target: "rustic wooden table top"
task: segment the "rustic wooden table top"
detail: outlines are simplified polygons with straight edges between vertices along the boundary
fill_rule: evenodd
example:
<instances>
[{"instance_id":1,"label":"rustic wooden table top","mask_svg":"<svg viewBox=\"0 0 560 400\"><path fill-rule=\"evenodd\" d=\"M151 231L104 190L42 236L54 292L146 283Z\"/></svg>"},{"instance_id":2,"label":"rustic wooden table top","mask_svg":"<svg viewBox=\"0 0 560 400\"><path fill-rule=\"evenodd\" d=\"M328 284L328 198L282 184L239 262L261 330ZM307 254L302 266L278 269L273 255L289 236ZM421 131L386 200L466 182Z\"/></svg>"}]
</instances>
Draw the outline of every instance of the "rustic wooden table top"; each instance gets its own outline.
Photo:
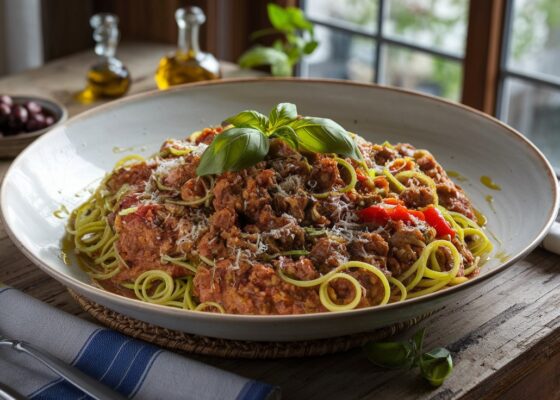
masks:
<instances>
[{"instance_id":1,"label":"rustic wooden table top","mask_svg":"<svg viewBox=\"0 0 560 400\"><path fill-rule=\"evenodd\" d=\"M262 361L248 360L226 360L204 357L195 357L205 362L242 375L279 385L286 399L469 399L525 399L531 397L537 399L560 399L560 258L538 248L523 261L517 263L462 302L447 307L421 324L428 328L426 347L445 346L453 352L455 367L452 375L443 386L433 391L413 372L381 371L370 365L359 349L342 354L312 358ZM90 51L55 61L38 69L0 79L0 93L27 94L50 96L63 102L72 116L99 103L88 106L76 104L71 95L82 88L85 71L94 58ZM89 318L72 299L64 287L37 268L15 247L0 225L0 281L63 310L83 318ZM119 56L129 68L133 79L131 94L154 89L153 73L159 58L171 47L157 44L123 44L119 50ZM247 75L246 71L239 71L231 64L224 64L224 76ZM10 161L0 161L0 174L2 177L9 166Z\"/></svg>"}]
</instances>

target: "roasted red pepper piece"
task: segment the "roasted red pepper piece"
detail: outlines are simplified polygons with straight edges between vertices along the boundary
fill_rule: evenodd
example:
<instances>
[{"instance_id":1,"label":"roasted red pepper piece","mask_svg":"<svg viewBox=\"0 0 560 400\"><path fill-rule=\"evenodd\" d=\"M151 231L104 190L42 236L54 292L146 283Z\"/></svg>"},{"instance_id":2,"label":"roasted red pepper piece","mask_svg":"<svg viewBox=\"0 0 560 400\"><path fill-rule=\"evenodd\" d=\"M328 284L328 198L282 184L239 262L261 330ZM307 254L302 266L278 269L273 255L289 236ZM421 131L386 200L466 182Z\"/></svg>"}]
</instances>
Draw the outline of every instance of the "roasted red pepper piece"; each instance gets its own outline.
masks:
<instances>
[{"instance_id":1,"label":"roasted red pepper piece","mask_svg":"<svg viewBox=\"0 0 560 400\"><path fill-rule=\"evenodd\" d=\"M397 205L403 205L404 203L403 201L397 198L389 197L384 199L383 198L383 202L386 204Z\"/></svg>"},{"instance_id":2,"label":"roasted red pepper piece","mask_svg":"<svg viewBox=\"0 0 560 400\"><path fill-rule=\"evenodd\" d=\"M356 176L358 181L361 182L367 181L368 178L364 175L360 169L357 169L356 172Z\"/></svg>"},{"instance_id":3,"label":"roasted red pepper piece","mask_svg":"<svg viewBox=\"0 0 560 400\"><path fill-rule=\"evenodd\" d=\"M407 222L411 220L411 217L407 208L401 205L396 205L395 207L386 209L389 216L389 219L395 220L399 220Z\"/></svg>"},{"instance_id":4,"label":"roasted red pepper piece","mask_svg":"<svg viewBox=\"0 0 560 400\"><path fill-rule=\"evenodd\" d=\"M425 216L423 212L422 211L414 210L409 210L408 212L412 215L419 219L420 220L425 221Z\"/></svg>"},{"instance_id":5,"label":"roasted red pepper piece","mask_svg":"<svg viewBox=\"0 0 560 400\"><path fill-rule=\"evenodd\" d=\"M455 232L444 218L440 211L436 207L430 206L423 210L426 222L436 230L438 237L449 235L451 238L455 238Z\"/></svg>"},{"instance_id":6,"label":"roasted red pepper piece","mask_svg":"<svg viewBox=\"0 0 560 400\"><path fill-rule=\"evenodd\" d=\"M390 220L398 220L406 222L414 222L411 216L413 216L421 220L425 220L423 213L421 211L411 210L402 205L398 204L398 200L387 202L385 203L396 203L395 207L388 207L381 205L373 205L358 212L359 215L362 221L367 222L375 222L381 225L385 224Z\"/></svg>"},{"instance_id":7,"label":"roasted red pepper piece","mask_svg":"<svg viewBox=\"0 0 560 400\"><path fill-rule=\"evenodd\" d=\"M358 213L361 220L365 222L375 222L381 225L386 224L389 219L389 215L386 208L382 206L378 205L374 205L361 210Z\"/></svg>"},{"instance_id":8,"label":"roasted red pepper piece","mask_svg":"<svg viewBox=\"0 0 560 400\"><path fill-rule=\"evenodd\" d=\"M374 222L380 225L384 225L390 220L398 220L409 223L414 222L413 217L426 222L436 230L438 237L449 235L453 239L455 236L455 232L444 218L440 211L436 207L430 206L421 211L415 210L411 210L400 204L395 200L386 199L384 204L397 204L393 207L389 207L382 205L374 205L366 208L358 212L360 219L364 222Z\"/></svg>"}]
</instances>

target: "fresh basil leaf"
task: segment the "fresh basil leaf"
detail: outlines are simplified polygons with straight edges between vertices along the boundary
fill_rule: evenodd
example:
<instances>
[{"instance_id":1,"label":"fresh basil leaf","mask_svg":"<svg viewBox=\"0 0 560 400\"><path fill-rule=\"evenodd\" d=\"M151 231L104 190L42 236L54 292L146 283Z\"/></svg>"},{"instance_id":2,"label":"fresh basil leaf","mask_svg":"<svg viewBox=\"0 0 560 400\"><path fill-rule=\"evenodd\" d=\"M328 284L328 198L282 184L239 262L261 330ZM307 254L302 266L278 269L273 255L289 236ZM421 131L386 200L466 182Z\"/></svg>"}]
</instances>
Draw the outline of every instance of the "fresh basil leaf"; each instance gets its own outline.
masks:
<instances>
[{"instance_id":1,"label":"fresh basil leaf","mask_svg":"<svg viewBox=\"0 0 560 400\"><path fill-rule=\"evenodd\" d=\"M294 121L297 117L297 109L295 105L291 103L280 103L273 108L269 114L269 122L272 130L280 126L285 125Z\"/></svg>"},{"instance_id":2,"label":"fresh basil leaf","mask_svg":"<svg viewBox=\"0 0 560 400\"><path fill-rule=\"evenodd\" d=\"M357 161L361 161L361 154L356 144L352 138L344 128L335 122L329 119L312 117L305 117L290 124L298 136L300 147L311 152L322 153L335 153L345 157L349 157Z\"/></svg>"},{"instance_id":3,"label":"fresh basil leaf","mask_svg":"<svg viewBox=\"0 0 560 400\"><path fill-rule=\"evenodd\" d=\"M401 369L409 368L412 366L414 358L412 348L409 343L399 342L372 342L364 345L364 350L367 357L372 363L380 367L395 369Z\"/></svg>"},{"instance_id":4,"label":"fresh basil leaf","mask_svg":"<svg viewBox=\"0 0 560 400\"><path fill-rule=\"evenodd\" d=\"M432 386L436 387L440 386L451 373L453 368L452 356L448 350L444 348L437 348L422 355L419 363L421 374Z\"/></svg>"},{"instance_id":5,"label":"fresh basil leaf","mask_svg":"<svg viewBox=\"0 0 560 400\"><path fill-rule=\"evenodd\" d=\"M212 174L218 174L228 171L238 171L242 169L250 167L263 160L269 151L269 140L260 130L244 127L246 128L231 128L216 136L210 145L202 155L199 166L196 171L198 176L202 176Z\"/></svg>"},{"instance_id":6,"label":"fresh basil leaf","mask_svg":"<svg viewBox=\"0 0 560 400\"><path fill-rule=\"evenodd\" d=\"M292 128L288 126L281 126L272 133L270 137L276 137L289 144L293 149L298 150L299 148L299 143L298 136Z\"/></svg>"},{"instance_id":7,"label":"fresh basil leaf","mask_svg":"<svg viewBox=\"0 0 560 400\"><path fill-rule=\"evenodd\" d=\"M295 30L295 28L292 24L292 19L291 15L288 10L278 5L273 3L269 3L267 7L267 11L269 19L273 27L284 32L291 32Z\"/></svg>"},{"instance_id":8,"label":"fresh basil leaf","mask_svg":"<svg viewBox=\"0 0 560 400\"><path fill-rule=\"evenodd\" d=\"M303 49L304 54L308 55L314 52L317 47L318 47L319 43L318 41L314 40L313 40L306 43Z\"/></svg>"},{"instance_id":9,"label":"fresh basil leaf","mask_svg":"<svg viewBox=\"0 0 560 400\"><path fill-rule=\"evenodd\" d=\"M249 127L260 130L264 132L267 128L269 122L266 116L256 111L252 110L246 110L234 116L228 118L224 121L237 127Z\"/></svg>"}]
</instances>

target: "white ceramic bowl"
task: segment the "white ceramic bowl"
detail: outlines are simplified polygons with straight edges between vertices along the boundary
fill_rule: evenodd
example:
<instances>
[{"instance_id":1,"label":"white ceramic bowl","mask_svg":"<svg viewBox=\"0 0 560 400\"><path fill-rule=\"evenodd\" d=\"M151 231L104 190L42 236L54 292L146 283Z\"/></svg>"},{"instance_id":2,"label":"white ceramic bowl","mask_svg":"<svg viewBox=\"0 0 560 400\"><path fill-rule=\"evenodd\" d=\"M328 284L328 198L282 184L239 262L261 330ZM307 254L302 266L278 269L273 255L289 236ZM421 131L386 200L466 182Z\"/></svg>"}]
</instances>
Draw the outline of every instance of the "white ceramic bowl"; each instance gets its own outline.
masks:
<instances>
[{"instance_id":1,"label":"white ceramic bowl","mask_svg":"<svg viewBox=\"0 0 560 400\"><path fill-rule=\"evenodd\" d=\"M15 157L27 146L40 136L67 120L68 116L67 109L60 103L54 100L32 96L11 96L15 104L23 104L29 101L33 101L40 105L43 109L48 110L55 120L54 124L43 129L27 133L20 133L15 135L0 137L0 158Z\"/></svg>"},{"instance_id":2,"label":"white ceramic bowl","mask_svg":"<svg viewBox=\"0 0 560 400\"><path fill-rule=\"evenodd\" d=\"M49 132L31 145L16 159L6 176L1 191L2 215L9 235L31 260L54 278L83 295L118 312L161 326L191 333L224 338L252 340L297 340L329 337L365 331L408 319L461 299L467 293L476 290L537 246L555 218L558 201L558 191L554 171L541 153L525 138L503 123L466 107L439 99L397 89L337 81L264 79L260 80L236 80L189 85L166 91L147 93L111 103L82 114ZM134 147L136 152L151 155L167 137L182 137L205 126L220 123L223 118L245 109L255 109L267 112L275 103L294 102L302 114L332 118L346 128L372 141L408 142L431 151L446 169L458 171L469 180L463 185L476 206L489 217L488 227L503 243L495 243L496 251L508 257L494 257L486 264L480 276L464 284L433 294L401 303L344 312L289 316L258 316L224 315L186 311L148 304L109 293L91 285L88 276L75 265L67 267L60 258L60 243L66 222L52 215L62 203L71 210L85 199L84 188L103 176L123 154L114 153L114 147ZM478 181L481 175L488 175L503 188L493 192ZM494 197L494 211L484 197L489 194Z\"/></svg>"}]
</instances>

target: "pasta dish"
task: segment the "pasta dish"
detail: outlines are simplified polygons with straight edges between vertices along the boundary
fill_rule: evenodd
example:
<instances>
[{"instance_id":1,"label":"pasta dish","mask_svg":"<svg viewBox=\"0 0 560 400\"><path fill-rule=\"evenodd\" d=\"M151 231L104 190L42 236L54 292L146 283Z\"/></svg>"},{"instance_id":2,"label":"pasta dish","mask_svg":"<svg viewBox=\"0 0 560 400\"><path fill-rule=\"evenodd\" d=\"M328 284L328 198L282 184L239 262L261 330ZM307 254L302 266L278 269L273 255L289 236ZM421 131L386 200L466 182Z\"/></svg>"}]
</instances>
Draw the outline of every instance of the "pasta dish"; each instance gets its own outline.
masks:
<instances>
[{"instance_id":1,"label":"pasta dish","mask_svg":"<svg viewBox=\"0 0 560 400\"><path fill-rule=\"evenodd\" d=\"M431 153L408 144L371 143L329 119L299 116L293 104L281 103L267 116L249 109L225 120L221 125L204 129L183 140L167 139L156 154L146 159L137 155L125 156L102 180L89 199L72 212L67 229L81 266L88 272L95 283L106 290L146 302L190 310L239 314L293 314L342 311L403 301L461 284L476 276L492 249L479 215L462 189L452 181Z\"/></svg>"}]
</instances>

